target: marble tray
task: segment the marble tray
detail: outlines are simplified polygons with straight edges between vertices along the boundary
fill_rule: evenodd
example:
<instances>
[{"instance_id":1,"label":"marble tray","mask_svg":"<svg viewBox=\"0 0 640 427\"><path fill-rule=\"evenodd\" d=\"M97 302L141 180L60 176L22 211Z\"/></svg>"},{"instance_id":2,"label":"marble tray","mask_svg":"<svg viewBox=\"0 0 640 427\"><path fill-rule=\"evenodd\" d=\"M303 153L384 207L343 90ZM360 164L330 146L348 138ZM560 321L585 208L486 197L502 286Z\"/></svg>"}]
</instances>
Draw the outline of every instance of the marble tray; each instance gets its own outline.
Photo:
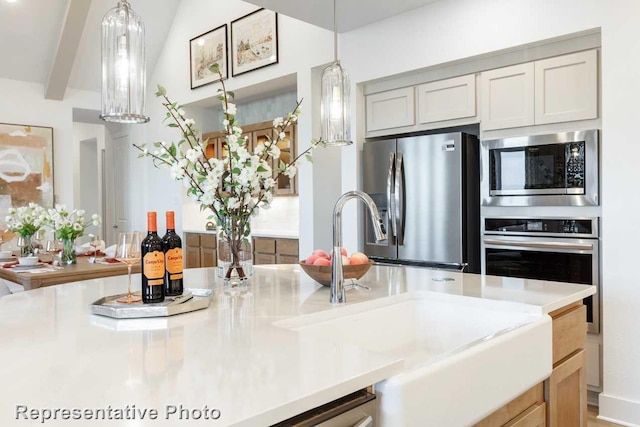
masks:
<instances>
[{"instance_id":1,"label":"marble tray","mask_svg":"<svg viewBox=\"0 0 640 427\"><path fill-rule=\"evenodd\" d=\"M143 304L142 302L131 304L118 303L116 300L127 294L121 294L104 297L96 301L89 306L91 313L104 316L120 319L145 318L154 317L166 317L207 308L210 304L213 291L208 289L186 289L182 295L175 297L166 297L163 303Z\"/></svg>"}]
</instances>

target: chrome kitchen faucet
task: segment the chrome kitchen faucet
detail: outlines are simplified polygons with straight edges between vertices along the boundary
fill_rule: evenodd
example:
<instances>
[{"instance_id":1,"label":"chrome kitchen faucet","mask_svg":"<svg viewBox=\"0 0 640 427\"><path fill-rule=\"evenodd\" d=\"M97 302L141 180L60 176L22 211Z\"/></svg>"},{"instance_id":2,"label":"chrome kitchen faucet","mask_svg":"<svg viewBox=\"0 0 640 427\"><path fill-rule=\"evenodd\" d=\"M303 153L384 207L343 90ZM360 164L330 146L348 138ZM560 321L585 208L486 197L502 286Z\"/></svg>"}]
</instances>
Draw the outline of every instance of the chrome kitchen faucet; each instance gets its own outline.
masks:
<instances>
[{"instance_id":1,"label":"chrome kitchen faucet","mask_svg":"<svg viewBox=\"0 0 640 427\"><path fill-rule=\"evenodd\" d=\"M346 202L353 198L358 198L363 201L368 208L371 218L377 243L381 242L387 238L383 222L379 215L377 206L369 195L361 191L349 191L341 196L336 203L333 212L333 240L332 269L330 297L330 303L334 304L346 302L341 247L341 223L342 209Z\"/></svg>"}]
</instances>

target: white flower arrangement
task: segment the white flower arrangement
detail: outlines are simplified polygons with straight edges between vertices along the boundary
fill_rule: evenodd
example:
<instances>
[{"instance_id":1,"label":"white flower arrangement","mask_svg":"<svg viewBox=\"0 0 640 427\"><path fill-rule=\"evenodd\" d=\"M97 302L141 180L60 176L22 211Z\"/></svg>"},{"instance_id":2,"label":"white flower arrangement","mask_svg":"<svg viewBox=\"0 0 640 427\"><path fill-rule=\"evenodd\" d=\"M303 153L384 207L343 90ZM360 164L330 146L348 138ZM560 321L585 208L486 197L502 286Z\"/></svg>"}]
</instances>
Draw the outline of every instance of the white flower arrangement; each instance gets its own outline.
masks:
<instances>
[{"instance_id":1,"label":"white flower arrangement","mask_svg":"<svg viewBox=\"0 0 640 427\"><path fill-rule=\"evenodd\" d=\"M152 152L144 145L133 145L141 151L140 157L151 157L156 167L163 166L170 169L171 177L175 180L182 181L187 189L187 194L204 209L209 208L213 214L208 219L215 218L219 225L228 217L242 235L249 236L250 216L257 214L260 208L267 209L272 202L278 177L283 174L292 179L297 173L297 161L304 156L311 161L310 151L320 142L313 139L312 145L289 163L280 160L279 142L286 138L285 129L297 121L300 114L300 101L287 117L278 117L273 122L273 126L275 138L268 137L267 142L258 144L252 152L248 149L248 143L236 121L237 106L231 102L234 96L233 92L226 90L221 76L222 87L218 91L224 114L223 122L226 145L226 155L222 158L207 158L204 153L209 140L202 140L193 119L185 118L185 113L181 106L169 99L164 88L159 85L155 96L162 98L162 104L167 110L165 121L170 121L166 126L178 129L181 133L180 142L168 144L163 141L153 143L156 149ZM277 165L275 177L271 165L273 160ZM219 74L216 63L210 69Z\"/></svg>"},{"instance_id":2,"label":"white flower arrangement","mask_svg":"<svg viewBox=\"0 0 640 427\"><path fill-rule=\"evenodd\" d=\"M101 217L97 214L93 214L88 222L85 219L85 211L80 209L70 211L63 205L57 204L54 209L49 209L47 224L54 232L56 239L73 240L83 235L86 228L92 225L97 226L102 222Z\"/></svg>"},{"instance_id":3,"label":"white flower arrangement","mask_svg":"<svg viewBox=\"0 0 640 427\"><path fill-rule=\"evenodd\" d=\"M42 207L34 203L30 203L26 206L15 208L10 208L5 219L7 229L18 234L23 237L32 236L46 224L48 223L49 219L47 211Z\"/></svg>"}]
</instances>

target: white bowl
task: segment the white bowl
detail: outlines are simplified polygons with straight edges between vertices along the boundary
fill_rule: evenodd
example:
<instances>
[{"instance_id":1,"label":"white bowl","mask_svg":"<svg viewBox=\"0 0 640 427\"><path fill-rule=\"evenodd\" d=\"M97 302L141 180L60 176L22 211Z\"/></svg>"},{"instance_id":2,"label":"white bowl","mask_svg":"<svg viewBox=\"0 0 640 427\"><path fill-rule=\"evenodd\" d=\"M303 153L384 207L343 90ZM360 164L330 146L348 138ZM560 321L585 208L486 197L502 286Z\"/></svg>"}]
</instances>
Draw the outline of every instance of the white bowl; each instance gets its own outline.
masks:
<instances>
[{"instance_id":1,"label":"white bowl","mask_svg":"<svg viewBox=\"0 0 640 427\"><path fill-rule=\"evenodd\" d=\"M12 257L12 251L10 250L3 250L1 251L0 252L0 259L7 259Z\"/></svg>"},{"instance_id":2,"label":"white bowl","mask_svg":"<svg viewBox=\"0 0 640 427\"><path fill-rule=\"evenodd\" d=\"M38 257L36 256L28 256L26 257L19 257L18 260L20 265L31 266L35 266L38 262Z\"/></svg>"}]
</instances>

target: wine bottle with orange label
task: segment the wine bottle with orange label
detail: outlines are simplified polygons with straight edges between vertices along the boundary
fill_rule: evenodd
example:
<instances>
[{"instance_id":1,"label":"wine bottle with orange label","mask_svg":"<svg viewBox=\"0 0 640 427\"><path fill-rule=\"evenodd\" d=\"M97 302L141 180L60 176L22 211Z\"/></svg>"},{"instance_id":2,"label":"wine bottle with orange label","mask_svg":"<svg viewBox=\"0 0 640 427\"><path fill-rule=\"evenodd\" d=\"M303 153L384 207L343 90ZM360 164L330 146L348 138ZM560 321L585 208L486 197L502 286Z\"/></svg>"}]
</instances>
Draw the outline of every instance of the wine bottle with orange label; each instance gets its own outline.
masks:
<instances>
[{"instance_id":1,"label":"wine bottle with orange label","mask_svg":"<svg viewBox=\"0 0 640 427\"><path fill-rule=\"evenodd\" d=\"M173 296L182 295L183 291L183 265L182 242L180 237L175 231L174 211L166 211L166 233L162 239L163 249L165 256L165 296Z\"/></svg>"},{"instance_id":2,"label":"wine bottle with orange label","mask_svg":"<svg viewBox=\"0 0 640 427\"><path fill-rule=\"evenodd\" d=\"M157 233L157 216L156 212L147 212L148 233L141 245L142 267L141 275L142 285L142 297L144 303L155 303L164 301L164 292L165 288L164 284L165 272L165 257L162 244L162 240Z\"/></svg>"}]
</instances>

